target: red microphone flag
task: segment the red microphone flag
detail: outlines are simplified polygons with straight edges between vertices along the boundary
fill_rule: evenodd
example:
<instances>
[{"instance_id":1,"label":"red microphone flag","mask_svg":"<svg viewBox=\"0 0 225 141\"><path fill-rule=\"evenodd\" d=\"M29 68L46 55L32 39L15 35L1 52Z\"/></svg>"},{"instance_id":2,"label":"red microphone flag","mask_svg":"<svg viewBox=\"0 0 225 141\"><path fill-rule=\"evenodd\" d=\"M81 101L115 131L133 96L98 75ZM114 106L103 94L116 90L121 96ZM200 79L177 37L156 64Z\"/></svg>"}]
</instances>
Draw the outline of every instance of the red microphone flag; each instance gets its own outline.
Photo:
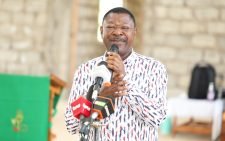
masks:
<instances>
[{"instance_id":1,"label":"red microphone flag","mask_svg":"<svg viewBox=\"0 0 225 141\"><path fill-rule=\"evenodd\" d=\"M81 95L79 98L72 103L71 104L72 109L74 117L77 117L75 118L80 119L80 116L83 115L85 117L89 117L91 113L91 109L92 103L83 97Z\"/></svg>"}]
</instances>

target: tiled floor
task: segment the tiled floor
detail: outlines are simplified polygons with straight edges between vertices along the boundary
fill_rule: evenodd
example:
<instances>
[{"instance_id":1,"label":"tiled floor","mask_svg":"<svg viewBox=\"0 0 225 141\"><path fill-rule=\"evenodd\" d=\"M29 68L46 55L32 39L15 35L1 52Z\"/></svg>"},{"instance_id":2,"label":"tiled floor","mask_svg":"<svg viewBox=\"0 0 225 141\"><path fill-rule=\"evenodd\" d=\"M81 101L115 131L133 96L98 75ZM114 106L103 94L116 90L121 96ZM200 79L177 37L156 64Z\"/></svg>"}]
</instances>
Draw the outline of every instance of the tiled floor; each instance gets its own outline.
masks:
<instances>
[{"instance_id":1,"label":"tiled floor","mask_svg":"<svg viewBox=\"0 0 225 141\"><path fill-rule=\"evenodd\" d=\"M66 102L65 100L60 99L59 104L58 102L57 109L58 111L56 115L53 120L53 126L52 128L53 132L56 136L54 140L55 141L79 141L79 136L77 135L71 135L67 132L64 121L64 113ZM179 134L174 137L172 137L169 135L165 136L161 135L159 137L159 141L210 141L210 137L204 136L198 136L183 134Z\"/></svg>"}]
</instances>

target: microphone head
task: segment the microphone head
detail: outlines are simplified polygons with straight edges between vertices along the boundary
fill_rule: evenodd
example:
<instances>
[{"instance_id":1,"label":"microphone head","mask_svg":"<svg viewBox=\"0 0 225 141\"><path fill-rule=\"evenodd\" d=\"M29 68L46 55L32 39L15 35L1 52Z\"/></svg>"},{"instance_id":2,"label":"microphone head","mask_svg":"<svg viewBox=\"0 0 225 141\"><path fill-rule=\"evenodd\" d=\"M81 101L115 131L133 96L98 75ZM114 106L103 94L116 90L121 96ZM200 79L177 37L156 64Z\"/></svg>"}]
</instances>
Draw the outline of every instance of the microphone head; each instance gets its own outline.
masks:
<instances>
[{"instance_id":1,"label":"microphone head","mask_svg":"<svg viewBox=\"0 0 225 141\"><path fill-rule=\"evenodd\" d=\"M117 45L115 44L113 44L110 49L109 51L112 52L119 53L119 49Z\"/></svg>"},{"instance_id":2,"label":"microphone head","mask_svg":"<svg viewBox=\"0 0 225 141\"><path fill-rule=\"evenodd\" d=\"M96 67L92 73L93 78L101 77L103 80L103 84L106 83L110 83L111 81L111 71L107 68L106 63L107 62L103 61L99 63L97 67L96 65Z\"/></svg>"}]
</instances>

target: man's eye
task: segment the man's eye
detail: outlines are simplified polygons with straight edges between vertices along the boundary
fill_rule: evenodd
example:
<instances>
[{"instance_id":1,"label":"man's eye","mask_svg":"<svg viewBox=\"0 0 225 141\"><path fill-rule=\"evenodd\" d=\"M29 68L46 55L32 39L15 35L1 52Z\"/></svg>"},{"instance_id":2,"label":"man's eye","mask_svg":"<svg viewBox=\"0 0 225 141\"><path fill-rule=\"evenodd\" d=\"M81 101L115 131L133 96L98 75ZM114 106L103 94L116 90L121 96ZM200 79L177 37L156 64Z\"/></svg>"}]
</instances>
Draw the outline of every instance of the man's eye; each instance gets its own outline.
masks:
<instances>
[{"instance_id":1,"label":"man's eye","mask_svg":"<svg viewBox=\"0 0 225 141\"><path fill-rule=\"evenodd\" d=\"M110 26L106 27L109 29L114 29L116 27Z\"/></svg>"},{"instance_id":2,"label":"man's eye","mask_svg":"<svg viewBox=\"0 0 225 141\"><path fill-rule=\"evenodd\" d=\"M129 27L121 27L121 29L125 30L129 30Z\"/></svg>"}]
</instances>

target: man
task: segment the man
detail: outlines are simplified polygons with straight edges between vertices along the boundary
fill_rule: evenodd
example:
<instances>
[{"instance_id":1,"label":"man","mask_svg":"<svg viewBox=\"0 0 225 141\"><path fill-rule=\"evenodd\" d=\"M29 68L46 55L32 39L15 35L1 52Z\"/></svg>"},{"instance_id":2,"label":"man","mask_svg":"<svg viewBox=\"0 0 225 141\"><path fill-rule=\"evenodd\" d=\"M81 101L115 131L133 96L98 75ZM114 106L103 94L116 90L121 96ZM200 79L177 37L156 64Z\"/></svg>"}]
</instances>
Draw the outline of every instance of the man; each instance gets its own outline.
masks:
<instances>
[{"instance_id":1,"label":"man","mask_svg":"<svg viewBox=\"0 0 225 141\"><path fill-rule=\"evenodd\" d=\"M91 73L97 64L103 60L107 61L107 67L113 70L112 86L103 86L99 94L102 96L111 96L115 97L115 112L108 117L100 121L102 125L99 130L99 141L158 141L158 128L161 122L165 119L166 113L166 103L167 81L167 74L164 65L155 59L137 54L133 49L133 41L136 34L136 24L135 19L132 13L126 9L121 7L117 7L110 10L104 15L102 25L100 28L102 38L107 51L114 44L118 46L119 50L119 54L112 52L107 52L102 56L91 60L81 65L75 73L73 84L70 95L67 109L65 115L66 125L69 132L76 133L79 131L79 120L73 117L70 104L81 95L86 96L89 87L96 81L91 77Z\"/></svg>"}]
</instances>

